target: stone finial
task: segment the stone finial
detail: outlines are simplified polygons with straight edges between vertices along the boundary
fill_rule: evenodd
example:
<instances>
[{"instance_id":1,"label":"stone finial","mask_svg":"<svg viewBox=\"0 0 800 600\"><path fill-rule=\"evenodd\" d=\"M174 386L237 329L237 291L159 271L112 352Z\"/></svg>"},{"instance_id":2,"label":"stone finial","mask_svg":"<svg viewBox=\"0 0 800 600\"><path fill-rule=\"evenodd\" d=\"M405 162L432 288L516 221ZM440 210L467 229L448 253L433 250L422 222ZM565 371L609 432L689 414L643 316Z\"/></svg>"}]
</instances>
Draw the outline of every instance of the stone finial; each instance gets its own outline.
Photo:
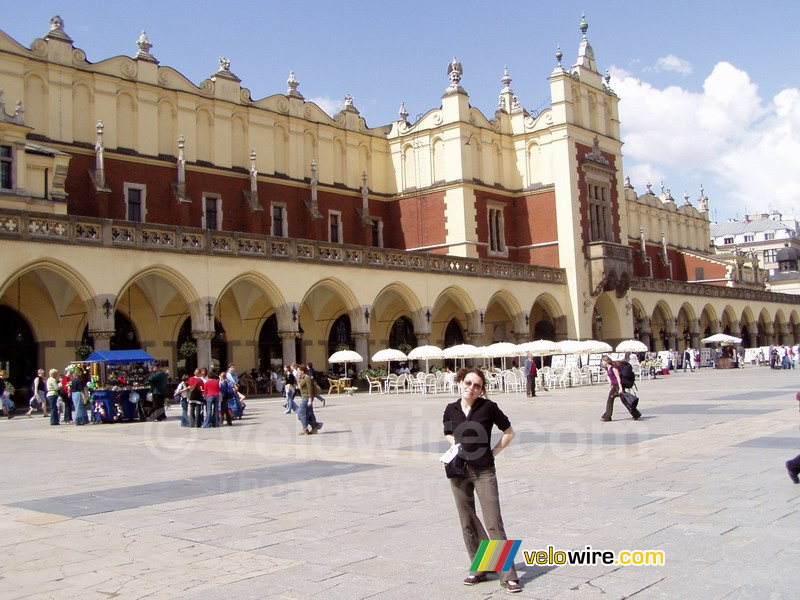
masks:
<instances>
[{"instance_id":1,"label":"stone finial","mask_svg":"<svg viewBox=\"0 0 800 600\"><path fill-rule=\"evenodd\" d=\"M652 184L648 178L646 185L647 194L650 195L654 195L652 191Z\"/></svg>"},{"instance_id":2,"label":"stone finial","mask_svg":"<svg viewBox=\"0 0 800 600\"><path fill-rule=\"evenodd\" d=\"M563 53L559 45L555 54L555 56L557 60L557 68L559 69L563 69L562 63Z\"/></svg>"},{"instance_id":3,"label":"stone finial","mask_svg":"<svg viewBox=\"0 0 800 600\"><path fill-rule=\"evenodd\" d=\"M450 84L444 94L457 93L465 93L465 90L461 87L460 83L463 73L463 69L461 63L454 57L450 64L449 62L447 73L450 80Z\"/></svg>"},{"instance_id":4,"label":"stone finial","mask_svg":"<svg viewBox=\"0 0 800 600\"><path fill-rule=\"evenodd\" d=\"M185 184L185 157L184 153L185 143L185 137L181 134L178 139L178 155L177 159L178 173L178 184Z\"/></svg>"},{"instance_id":5,"label":"stone finial","mask_svg":"<svg viewBox=\"0 0 800 600\"><path fill-rule=\"evenodd\" d=\"M685 191L684 198L684 205L687 206L691 206L690 197L688 191Z\"/></svg>"},{"instance_id":6,"label":"stone finial","mask_svg":"<svg viewBox=\"0 0 800 600\"><path fill-rule=\"evenodd\" d=\"M135 58L152 61L158 63L158 62L150 52L153 45L147 37L146 33L143 29L136 43L138 50Z\"/></svg>"},{"instance_id":7,"label":"stone finial","mask_svg":"<svg viewBox=\"0 0 800 600\"><path fill-rule=\"evenodd\" d=\"M46 39L59 39L70 43L74 40L64 31L64 21L60 16L56 15L50 19L50 29L44 37Z\"/></svg>"},{"instance_id":8,"label":"stone finial","mask_svg":"<svg viewBox=\"0 0 800 600\"><path fill-rule=\"evenodd\" d=\"M251 150L249 157L250 159L250 185L252 193L257 193L257 178L258 172L256 166L256 154L255 150Z\"/></svg>"},{"instance_id":9,"label":"stone finial","mask_svg":"<svg viewBox=\"0 0 800 600\"><path fill-rule=\"evenodd\" d=\"M407 122L407 121L409 114L404 104L401 100L401 104L399 110L399 120L403 122Z\"/></svg>"},{"instance_id":10,"label":"stone finial","mask_svg":"<svg viewBox=\"0 0 800 600\"><path fill-rule=\"evenodd\" d=\"M588 27L589 27L585 17L585 13L582 13L582 19L579 27L582 33L582 39L587 39L587 33Z\"/></svg>"},{"instance_id":11,"label":"stone finial","mask_svg":"<svg viewBox=\"0 0 800 600\"><path fill-rule=\"evenodd\" d=\"M220 57L219 60L220 71L224 71L229 72L231 63L230 60L225 57Z\"/></svg>"},{"instance_id":12,"label":"stone finial","mask_svg":"<svg viewBox=\"0 0 800 600\"><path fill-rule=\"evenodd\" d=\"M344 102L343 111L352 113L359 114L358 110L355 106L353 96L347 93L344 97Z\"/></svg>"},{"instance_id":13,"label":"stone finial","mask_svg":"<svg viewBox=\"0 0 800 600\"><path fill-rule=\"evenodd\" d=\"M513 81L509 74L507 66L504 66L504 70L503 75L500 82L504 85L502 91L510 91L510 83Z\"/></svg>"},{"instance_id":14,"label":"stone finial","mask_svg":"<svg viewBox=\"0 0 800 600\"><path fill-rule=\"evenodd\" d=\"M631 183L630 176L626 176L624 180L624 187L627 189L634 189Z\"/></svg>"},{"instance_id":15,"label":"stone finial","mask_svg":"<svg viewBox=\"0 0 800 600\"><path fill-rule=\"evenodd\" d=\"M287 81L288 88L286 94L290 97L292 97L300 99L304 99L303 95L297 90L300 83L295 76L294 71L290 71Z\"/></svg>"}]
</instances>

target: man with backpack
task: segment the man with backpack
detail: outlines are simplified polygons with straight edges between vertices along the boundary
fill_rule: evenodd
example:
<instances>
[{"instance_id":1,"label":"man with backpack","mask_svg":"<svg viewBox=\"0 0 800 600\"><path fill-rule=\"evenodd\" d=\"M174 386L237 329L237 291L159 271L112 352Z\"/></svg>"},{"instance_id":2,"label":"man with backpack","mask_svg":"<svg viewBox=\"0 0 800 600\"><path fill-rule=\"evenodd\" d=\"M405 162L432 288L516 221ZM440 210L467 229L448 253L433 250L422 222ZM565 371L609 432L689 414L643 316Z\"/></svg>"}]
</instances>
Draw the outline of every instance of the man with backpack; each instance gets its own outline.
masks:
<instances>
[{"instance_id":1,"label":"man with backpack","mask_svg":"<svg viewBox=\"0 0 800 600\"><path fill-rule=\"evenodd\" d=\"M638 398L628 391L635 385L635 376L632 367L628 361L612 361L609 356L605 355L602 358L602 364L606 368L610 387L606 405L606 409L601 418L602 421L612 421L614 399L619 396L621 400L632 416L633 420L637 420L641 417L641 413L637 410Z\"/></svg>"}]
</instances>

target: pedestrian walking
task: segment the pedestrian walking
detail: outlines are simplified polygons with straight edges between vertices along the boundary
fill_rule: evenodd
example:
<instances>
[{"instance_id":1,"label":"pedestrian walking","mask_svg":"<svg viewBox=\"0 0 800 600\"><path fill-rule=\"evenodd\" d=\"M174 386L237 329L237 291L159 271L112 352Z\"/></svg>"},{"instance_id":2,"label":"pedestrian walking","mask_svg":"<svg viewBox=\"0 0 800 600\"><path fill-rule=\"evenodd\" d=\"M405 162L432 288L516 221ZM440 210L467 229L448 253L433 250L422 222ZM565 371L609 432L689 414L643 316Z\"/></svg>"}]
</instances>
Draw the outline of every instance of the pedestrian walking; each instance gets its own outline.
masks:
<instances>
[{"instance_id":1,"label":"pedestrian walking","mask_svg":"<svg viewBox=\"0 0 800 600\"><path fill-rule=\"evenodd\" d=\"M152 368L152 372L147 378L150 383L153 401L153 411L156 421L160 421L166 419L165 405L165 401L168 390L169 382L169 378L166 372L157 365Z\"/></svg>"},{"instance_id":2,"label":"pedestrian walking","mask_svg":"<svg viewBox=\"0 0 800 600\"><path fill-rule=\"evenodd\" d=\"M525 361L523 365L523 373L526 378L526 389L527 397L536 397L536 381L538 370L537 366L533 358L532 353L528 353Z\"/></svg>"},{"instance_id":3,"label":"pedestrian walking","mask_svg":"<svg viewBox=\"0 0 800 600\"><path fill-rule=\"evenodd\" d=\"M614 401L617 396L621 396L625 391L625 385L621 371L622 364L620 362L612 361L609 356L604 355L601 360L602 365L607 371L607 376L610 388L607 399L605 412L601 416L601 421L611 421L612 419ZM642 416L635 405L623 402L634 420L637 420ZM627 368L631 367L628 363Z\"/></svg>"}]
</instances>

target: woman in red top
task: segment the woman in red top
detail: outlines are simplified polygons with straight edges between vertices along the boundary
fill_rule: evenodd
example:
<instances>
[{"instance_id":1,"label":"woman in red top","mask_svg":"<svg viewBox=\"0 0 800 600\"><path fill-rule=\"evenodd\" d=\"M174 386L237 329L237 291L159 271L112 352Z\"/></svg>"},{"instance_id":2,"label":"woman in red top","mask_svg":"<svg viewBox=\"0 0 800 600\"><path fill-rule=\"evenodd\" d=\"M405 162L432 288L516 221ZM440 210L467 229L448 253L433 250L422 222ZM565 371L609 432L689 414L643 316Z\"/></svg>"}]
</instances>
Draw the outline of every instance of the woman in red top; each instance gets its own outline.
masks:
<instances>
[{"instance_id":1,"label":"woman in red top","mask_svg":"<svg viewBox=\"0 0 800 600\"><path fill-rule=\"evenodd\" d=\"M212 372L204 385L204 390L206 413L202 428L217 427L217 414L219 409L220 387L220 381L218 373Z\"/></svg>"}]
</instances>

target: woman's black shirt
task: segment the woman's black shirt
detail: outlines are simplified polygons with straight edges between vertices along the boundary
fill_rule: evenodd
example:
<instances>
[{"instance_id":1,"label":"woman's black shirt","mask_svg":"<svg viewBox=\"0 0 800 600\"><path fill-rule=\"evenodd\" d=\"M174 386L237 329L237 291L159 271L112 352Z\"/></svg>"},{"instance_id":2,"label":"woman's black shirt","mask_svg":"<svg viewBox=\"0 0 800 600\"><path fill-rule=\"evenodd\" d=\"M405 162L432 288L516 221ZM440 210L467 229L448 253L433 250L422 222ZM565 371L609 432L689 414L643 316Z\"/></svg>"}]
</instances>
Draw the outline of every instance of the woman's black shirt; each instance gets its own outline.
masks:
<instances>
[{"instance_id":1,"label":"woman's black shirt","mask_svg":"<svg viewBox=\"0 0 800 600\"><path fill-rule=\"evenodd\" d=\"M504 431L511 427L510 421L496 403L483 397L478 397L472 407L468 416L463 413L460 399L446 406L443 416L443 425L444 435L453 435L455 442L461 444L461 456L472 466L478 468L494 466L494 460L491 445L491 437L492 425L497 426L500 431Z\"/></svg>"}]
</instances>

